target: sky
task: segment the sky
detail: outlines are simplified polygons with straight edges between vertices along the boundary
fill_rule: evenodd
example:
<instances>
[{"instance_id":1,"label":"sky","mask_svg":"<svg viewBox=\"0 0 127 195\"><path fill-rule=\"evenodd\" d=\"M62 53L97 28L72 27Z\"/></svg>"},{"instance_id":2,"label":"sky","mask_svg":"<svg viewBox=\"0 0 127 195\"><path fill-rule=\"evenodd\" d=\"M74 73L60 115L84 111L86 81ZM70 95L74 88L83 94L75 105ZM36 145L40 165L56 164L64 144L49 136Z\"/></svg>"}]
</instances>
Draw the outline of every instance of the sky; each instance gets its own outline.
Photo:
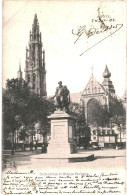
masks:
<instances>
[{"instance_id":1,"label":"sky","mask_svg":"<svg viewBox=\"0 0 127 195\"><path fill-rule=\"evenodd\" d=\"M47 95L53 95L58 84L58 81L62 81L64 86L66 84L71 93L82 92L91 77L93 66L93 75L101 84L104 79L102 75L106 65L107 65L111 74L111 79L114 85L117 94L120 98L124 93L126 85L126 9L125 2L121 1L117 2L77 1L4 1L3 6L3 50L2 54L3 68L2 72L3 78L3 87L5 87L6 79L16 78L20 60L21 66L23 72L25 67L25 49L29 41L29 33L32 27L35 12L37 14L42 35L42 40L46 55L46 67L47 75L46 73ZM106 21L103 24L111 28L106 31L102 32L103 30L100 26L100 21L95 23L100 13ZM78 37L77 33L80 28L85 28L83 33L76 43L74 43ZM88 31L92 28L98 33L88 37ZM24 72L23 77L25 76ZM99 7L99 13L98 12Z\"/></svg>"}]
</instances>

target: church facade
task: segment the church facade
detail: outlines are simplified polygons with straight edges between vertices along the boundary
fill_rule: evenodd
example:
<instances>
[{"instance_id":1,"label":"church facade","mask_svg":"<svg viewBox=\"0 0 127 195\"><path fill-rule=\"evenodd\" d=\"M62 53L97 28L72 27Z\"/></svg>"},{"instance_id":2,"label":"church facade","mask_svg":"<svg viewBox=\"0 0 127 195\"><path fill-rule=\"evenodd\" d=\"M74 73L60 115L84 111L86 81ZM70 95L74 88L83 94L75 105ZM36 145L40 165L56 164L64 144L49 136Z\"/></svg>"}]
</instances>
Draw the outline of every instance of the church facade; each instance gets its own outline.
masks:
<instances>
[{"instance_id":1,"label":"church facade","mask_svg":"<svg viewBox=\"0 0 127 195\"><path fill-rule=\"evenodd\" d=\"M101 121L102 115L106 114L105 115L110 113L110 116L108 117L111 117L115 115L119 115L122 111L121 99L115 94L115 90L112 81L110 80L111 74L107 66L106 64L106 66L103 75L104 79L101 85L100 83L99 83L93 75L93 73L88 83L82 93L81 96L83 108L85 114L85 118L88 124L97 124L104 125L99 123L104 121ZM117 110L116 107L116 103L117 105Z\"/></svg>"},{"instance_id":2,"label":"church facade","mask_svg":"<svg viewBox=\"0 0 127 195\"><path fill-rule=\"evenodd\" d=\"M25 80L29 85L31 88L31 90L38 94L42 97L46 97L47 96L46 87L46 81L45 56L45 50L44 50L41 38L41 33L39 29L39 24L37 16L37 14L35 14L34 19L32 26L32 30L30 32L29 36L29 40L28 47L26 47L26 51L25 70ZM22 78L22 75L21 66L19 66L19 71L17 72L17 76L18 78Z\"/></svg>"},{"instance_id":3,"label":"church facade","mask_svg":"<svg viewBox=\"0 0 127 195\"><path fill-rule=\"evenodd\" d=\"M121 127L124 127L119 125L122 125L123 116L125 116L125 111L122 100L116 95L115 91L114 86L111 80L110 81L111 74L107 66L106 64L106 66L103 75L104 80L103 80L102 84L99 83L93 75L93 73L88 83L84 89L81 95L82 108L85 116L86 121L89 125L91 130L91 141L98 144L102 147L109 147L107 146L115 147L118 140L118 134L121 138L118 142L122 142L122 130L125 129ZM125 142L125 134L123 133L124 135L123 142ZM119 126L119 132L118 129L118 124Z\"/></svg>"}]
</instances>

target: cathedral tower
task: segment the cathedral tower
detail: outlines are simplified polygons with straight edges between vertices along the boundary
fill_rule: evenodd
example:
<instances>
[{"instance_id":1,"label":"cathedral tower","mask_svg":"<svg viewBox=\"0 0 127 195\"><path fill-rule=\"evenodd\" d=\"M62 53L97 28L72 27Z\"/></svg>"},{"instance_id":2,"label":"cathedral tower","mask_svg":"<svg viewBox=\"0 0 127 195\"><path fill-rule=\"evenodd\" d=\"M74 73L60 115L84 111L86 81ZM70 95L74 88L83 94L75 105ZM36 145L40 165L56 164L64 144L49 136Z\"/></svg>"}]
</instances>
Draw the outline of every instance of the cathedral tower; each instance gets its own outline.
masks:
<instances>
[{"instance_id":1,"label":"cathedral tower","mask_svg":"<svg viewBox=\"0 0 127 195\"><path fill-rule=\"evenodd\" d=\"M102 83L103 86L108 93L115 94L115 91L112 81L110 80L111 74L108 69L107 64L106 66L103 74L104 80Z\"/></svg>"},{"instance_id":2,"label":"cathedral tower","mask_svg":"<svg viewBox=\"0 0 127 195\"><path fill-rule=\"evenodd\" d=\"M46 90L46 78L45 61L45 51L43 48L43 46L41 38L41 33L39 30L39 25L38 21L37 14L35 14L33 23L32 27L32 31L30 31L29 38L29 42L28 49L26 46L26 53L25 70L25 81L29 83L29 85L35 93L39 94L42 98L42 96L44 97L47 95Z\"/></svg>"}]
</instances>

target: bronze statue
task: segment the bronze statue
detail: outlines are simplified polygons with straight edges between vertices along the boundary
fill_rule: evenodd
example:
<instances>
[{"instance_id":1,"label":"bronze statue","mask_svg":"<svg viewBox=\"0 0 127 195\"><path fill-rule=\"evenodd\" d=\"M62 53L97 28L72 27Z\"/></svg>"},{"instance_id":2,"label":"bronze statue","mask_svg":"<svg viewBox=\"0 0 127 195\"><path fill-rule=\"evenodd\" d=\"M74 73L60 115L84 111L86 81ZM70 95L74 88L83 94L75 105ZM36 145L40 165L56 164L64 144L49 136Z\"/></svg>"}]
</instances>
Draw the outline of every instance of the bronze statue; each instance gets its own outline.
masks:
<instances>
[{"instance_id":1,"label":"bronze statue","mask_svg":"<svg viewBox=\"0 0 127 195\"><path fill-rule=\"evenodd\" d=\"M58 83L59 85L56 89L55 96L53 97L56 97L56 105L58 110L66 110L64 111L69 112L70 97L70 93L68 89L67 90L67 86L63 86L62 83L62 81L59 81Z\"/></svg>"}]
</instances>

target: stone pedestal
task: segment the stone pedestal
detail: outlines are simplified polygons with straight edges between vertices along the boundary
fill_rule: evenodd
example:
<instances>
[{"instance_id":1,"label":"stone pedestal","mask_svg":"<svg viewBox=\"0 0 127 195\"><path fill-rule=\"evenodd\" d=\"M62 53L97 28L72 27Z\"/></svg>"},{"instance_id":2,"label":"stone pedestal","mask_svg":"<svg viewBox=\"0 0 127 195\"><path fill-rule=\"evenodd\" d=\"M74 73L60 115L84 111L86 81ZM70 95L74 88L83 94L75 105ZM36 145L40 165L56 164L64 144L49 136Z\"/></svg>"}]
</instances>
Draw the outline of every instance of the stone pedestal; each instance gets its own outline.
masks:
<instances>
[{"instance_id":1,"label":"stone pedestal","mask_svg":"<svg viewBox=\"0 0 127 195\"><path fill-rule=\"evenodd\" d=\"M71 154L76 152L75 132L75 119L64 111L55 111L52 115L48 117L51 121L51 139L49 143L47 151L48 155L55 156L62 156L64 157L66 155Z\"/></svg>"},{"instance_id":2,"label":"stone pedestal","mask_svg":"<svg viewBox=\"0 0 127 195\"><path fill-rule=\"evenodd\" d=\"M47 150L47 154L33 155L31 157L31 161L34 165L35 164L40 162L40 167L42 163L66 163L79 162L83 162L90 161L94 159L94 154L84 153L77 153L76 147L75 136L75 119L64 111L55 111L52 115L48 117L51 121L51 139L48 146Z\"/></svg>"}]
</instances>

